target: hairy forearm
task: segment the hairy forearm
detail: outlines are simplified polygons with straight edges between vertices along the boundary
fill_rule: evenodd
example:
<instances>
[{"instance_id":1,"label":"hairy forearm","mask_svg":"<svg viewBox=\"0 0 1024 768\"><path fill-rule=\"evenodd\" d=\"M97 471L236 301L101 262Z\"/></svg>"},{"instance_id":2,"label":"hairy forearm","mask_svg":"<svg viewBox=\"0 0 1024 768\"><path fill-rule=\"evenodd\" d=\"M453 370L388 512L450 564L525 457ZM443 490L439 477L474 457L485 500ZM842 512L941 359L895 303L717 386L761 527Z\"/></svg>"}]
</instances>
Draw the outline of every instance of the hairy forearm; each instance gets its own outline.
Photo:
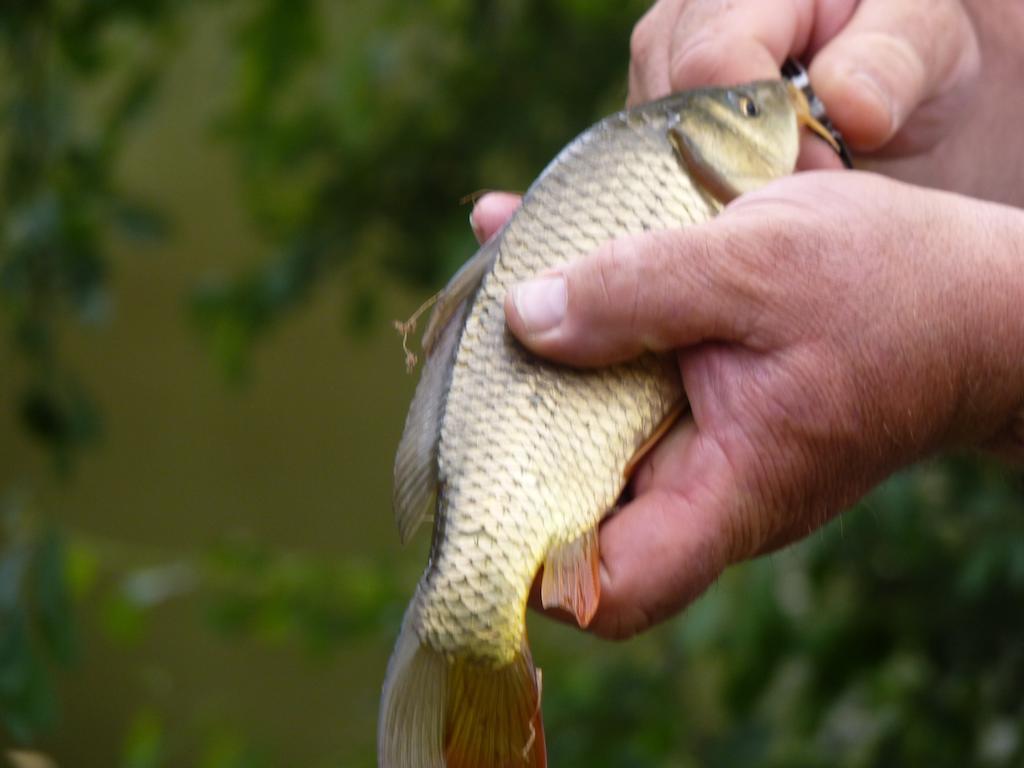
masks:
<instances>
[{"instance_id":1,"label":"hairy forearm","mask_svg":"<svg viewBox=\"0 0 1024 768\"><path fill-rule=\"evenodd\" d=\"M987 356L991 366L982 369L979 375L994 378L994 383L988 385L990 396L998 402L1004 402L1009 412L1018 414L1024 407L1024 210L1007 206L982 204L987 210L977 218L983 221L987 219L990 223L978 238L977 247L988 251L993 255L985 261L991 273L982 280L986 288L984 294L978 297L984 308L987 325L979 330L979 338L975 343Z\"/></svg>"},{"instance_id":2,"label":"hairy forearm","mask_svg":"<svg viewBox=\"0 0 1024 768\"><path fill-rule=\"evenodd\" d=\"M1005 377L1004 391L1012 404L1012 414L1004 429L998 433L988 446L1016 463L1024 464L1024 310L1024 210L1005 209L1001 211L1001 221L994 239L996 244L1005 250L1005 258L999 260L1004 266L1003 273L994 275L995 281L1002 281L1004 304L995 303L992 308L991 333L987 340L996 360L1002 359L1006 366L1001 370L997 367L991 374L996 377Z\"/></svg>"}]
</instances>

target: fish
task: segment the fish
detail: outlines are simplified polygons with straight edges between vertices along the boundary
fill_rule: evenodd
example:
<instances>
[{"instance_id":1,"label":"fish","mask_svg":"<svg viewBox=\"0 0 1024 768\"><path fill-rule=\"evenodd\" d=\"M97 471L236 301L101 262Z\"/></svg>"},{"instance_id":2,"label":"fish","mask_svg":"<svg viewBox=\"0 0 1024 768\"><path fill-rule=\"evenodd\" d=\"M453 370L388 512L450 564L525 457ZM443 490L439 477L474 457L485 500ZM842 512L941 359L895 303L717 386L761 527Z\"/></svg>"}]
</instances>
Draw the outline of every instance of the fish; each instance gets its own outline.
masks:
<instances>
[{"instance_id":1,"label":"fish","mask_svg":"<svg viewBox=\"0 0 1024 768\"><path fill-rule=\"evenodd\" d=\"M592 620L600 601L599 524L614 509L636 463L686 410L686 399L673 355L651 353L604 369L582 370L538 359L519 344L506 327L503 304L512 285L588 253L607 240L635 233L697 224L713 218L730 200L795 170L802 124L837 146L829 130L813 116L804 91L783 79L679 93L604 118L567 145L528 189L516 214L455 275L437 298L421 344L427 354L395 458L393 504L401 540L408 541L422 522L434 521L429 560L407 609L385 677L378 721L379 768L537 768L547 763L541 708L542 683L527 642L525 615L530 588L540 570L542 605L567 610L583 628Z\"/></svg>"}]
</instances>

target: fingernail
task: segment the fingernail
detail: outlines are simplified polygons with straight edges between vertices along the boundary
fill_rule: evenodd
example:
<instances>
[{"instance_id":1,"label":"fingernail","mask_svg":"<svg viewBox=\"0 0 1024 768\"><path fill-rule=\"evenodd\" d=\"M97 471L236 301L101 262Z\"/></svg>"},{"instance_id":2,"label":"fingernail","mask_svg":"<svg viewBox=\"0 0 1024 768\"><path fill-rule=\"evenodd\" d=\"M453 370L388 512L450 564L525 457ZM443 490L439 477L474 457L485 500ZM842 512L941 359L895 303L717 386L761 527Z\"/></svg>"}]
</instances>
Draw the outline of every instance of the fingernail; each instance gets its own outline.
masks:
<instances>
[{"instance_id":1,"label":"fingernail","mask_svg":"<svg viewBox=\"0 0 1024 768\"><path fill-rule=\"evenodd\" d=\"M484 241L483 232L475 220L475 207L470 211L469 218L469 224L477 241L482 245Z\"/></svg>"},{"instance_id":2,"label":"fingernail","mask_svg":"<svg viewBox=\"0 0 1024 768\"><path fill-rule=\"evenodd\" d=\"M899 123L899 117L896 113L896 103L887 89L869 72L865 70L855 70L852 74L864 94L877 103L880 111L889 116L888 135L892 134Z\"/></svg>"},{"instance_id":3,"label":"fingernail","mask_svg":"<svg viewBox=\"0 0 1024 768\"><path fill-rule=\"evenodd\" d=\"M511 293L513 303L527 331L532 334L542 333L551 330L561 323L565 315L567 303L567 293L564 275L552 275L531 280L514 286Z\"/></svg>"}]
</instances>

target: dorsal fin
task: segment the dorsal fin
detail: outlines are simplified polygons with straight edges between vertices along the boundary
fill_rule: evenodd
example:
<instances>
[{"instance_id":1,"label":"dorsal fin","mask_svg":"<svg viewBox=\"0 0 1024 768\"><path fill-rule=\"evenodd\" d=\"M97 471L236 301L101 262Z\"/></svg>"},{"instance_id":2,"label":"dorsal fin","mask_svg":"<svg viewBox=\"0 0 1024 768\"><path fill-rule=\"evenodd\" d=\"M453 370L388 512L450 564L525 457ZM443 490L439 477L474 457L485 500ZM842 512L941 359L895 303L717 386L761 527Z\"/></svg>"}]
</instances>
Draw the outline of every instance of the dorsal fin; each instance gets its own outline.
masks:
<instances>
[{"instance_id":1,"label":"dorsal fin","mask_svg":"<svg viewBox=\"0 0 1024 768\"><path fill-rule=\"evenodd\" d=\"M407 542L421 523L431 518L437 486L437 451L445 400L463 323L470 301L484 276L492 265L497 253L496 240L482 249L459 270L439 296L424 338L423 346L427 353L420 379L408 413L401 441L395 458L394 475L393 507L401 541Z\"/></svg>"},{"instance_id":2,"label":"dorsal fin","mask_svg":"<svg viewBox=\"0 0 1024 768\"><path fill-rule=\"evenodd\" d=\"M484 276L488 273L497 257L499 237L495 237L484 246L456 272L444 289L438 296L426 330L423 335L422 346L425 352L429 355L440 335L460 306L476 292Z\"/></svg>"}]
</instances>

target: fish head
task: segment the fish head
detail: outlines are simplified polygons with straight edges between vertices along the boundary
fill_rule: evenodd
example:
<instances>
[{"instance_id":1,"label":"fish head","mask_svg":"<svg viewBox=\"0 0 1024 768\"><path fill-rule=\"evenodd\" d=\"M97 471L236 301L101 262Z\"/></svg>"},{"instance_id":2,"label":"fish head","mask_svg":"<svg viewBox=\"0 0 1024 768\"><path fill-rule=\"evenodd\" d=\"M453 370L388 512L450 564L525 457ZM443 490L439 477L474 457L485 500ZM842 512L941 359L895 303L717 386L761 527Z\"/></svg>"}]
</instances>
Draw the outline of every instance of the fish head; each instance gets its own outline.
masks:
<instances>
[{"instance_id":1,"label":"fish head","mask_svg":"<svg viewBox=\"0 0 1024 768\"><path fill-rule=\"evenodd\" d=\"M794 170L799 150L799 126L805 125L834 143L830 133L811 115L806 98L800 90L782 79L724 88L709 88L691 92L670 117L669 138L686 170L723 202L759 187Z\"/></svg>"}]
</instances>

